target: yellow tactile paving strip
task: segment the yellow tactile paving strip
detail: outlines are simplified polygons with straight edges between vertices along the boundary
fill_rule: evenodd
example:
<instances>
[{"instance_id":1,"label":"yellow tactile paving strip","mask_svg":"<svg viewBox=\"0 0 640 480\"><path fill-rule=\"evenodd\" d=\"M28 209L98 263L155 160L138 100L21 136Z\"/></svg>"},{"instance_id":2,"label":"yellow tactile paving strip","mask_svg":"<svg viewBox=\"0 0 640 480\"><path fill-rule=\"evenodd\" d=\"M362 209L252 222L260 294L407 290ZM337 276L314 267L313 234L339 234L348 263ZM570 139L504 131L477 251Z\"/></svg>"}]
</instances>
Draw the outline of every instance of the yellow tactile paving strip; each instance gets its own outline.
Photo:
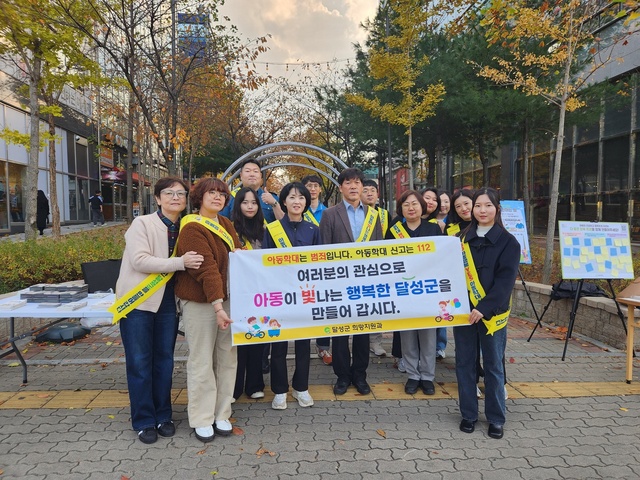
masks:
<instances>
[{"instance_id":1,"label":"yellow tactile paving strip","mask_svg":"<svg viewBox=\"0 0 640 480\"><path fill-rule=\"evenodd\" d=\"M40 391L0 392L0 409L66 409L121 408L129 405L128 392L124 390L88 390L80 391L64 390L62 391ZM510 382L507 386L510 399L515 400L526 398L561 398L591 396L623 396L640 394L640 383L627 384L623 382L553 382L549 383L529 382ZM372 393L368 395L359 395L354 388L350 388L345 395L337 397L333 394L331 386L325 385L310 385L309 390L315 401L397 400L420 399L424 400L457 399L457 385L453 383L436 384L436 394L428 397L420 392L414 395L404 394L404 385L399 383L371 384ZM175 389L173 392L175 405L187 405L187 389ZM238 403L271 402L273 394L267 390L263 399L253 400L244 396L237 401ZM288 401L295 402L290 396Z\"/></svg>"}]
</instances>

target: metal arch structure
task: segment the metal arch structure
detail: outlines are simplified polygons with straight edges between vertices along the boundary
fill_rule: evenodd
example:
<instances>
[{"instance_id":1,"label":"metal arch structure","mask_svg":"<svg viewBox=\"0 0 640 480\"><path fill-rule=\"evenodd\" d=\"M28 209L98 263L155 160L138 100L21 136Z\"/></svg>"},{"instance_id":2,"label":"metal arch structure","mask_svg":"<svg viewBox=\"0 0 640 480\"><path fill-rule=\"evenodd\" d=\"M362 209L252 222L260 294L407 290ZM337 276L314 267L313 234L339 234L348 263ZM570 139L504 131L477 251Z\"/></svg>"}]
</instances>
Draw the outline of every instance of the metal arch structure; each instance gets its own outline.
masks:
<instances>
[{"instance_id":1,"label":"metal arch structure","mask_svg":"<svg viewBox=\"0 0 640 480\"><path fill-rule=\"evenodd\" d=\"M221 179L229 184L239 176L240 170L236 170L235 173L231 174L236 168L249 158L253 158L259 162L275 157L284 156L296 156L306 158L318 162L326 167L337 177L340 172L334 166L317 156L302 152L288 150L272 152L260 155L262 151L278 148L300 147L312 150L328 157L343 170L349 167L336 156L325 150L316 146L299 142L277 142L258 147L248 152L240 157L229 166L222 175ZM264 171L284 166L292 166L304 168L314 171L338 186L337 180L326 172L310 165L293 162L280 162L282 163L262 166L260 170Z\"/></svg>"}]
</instances>

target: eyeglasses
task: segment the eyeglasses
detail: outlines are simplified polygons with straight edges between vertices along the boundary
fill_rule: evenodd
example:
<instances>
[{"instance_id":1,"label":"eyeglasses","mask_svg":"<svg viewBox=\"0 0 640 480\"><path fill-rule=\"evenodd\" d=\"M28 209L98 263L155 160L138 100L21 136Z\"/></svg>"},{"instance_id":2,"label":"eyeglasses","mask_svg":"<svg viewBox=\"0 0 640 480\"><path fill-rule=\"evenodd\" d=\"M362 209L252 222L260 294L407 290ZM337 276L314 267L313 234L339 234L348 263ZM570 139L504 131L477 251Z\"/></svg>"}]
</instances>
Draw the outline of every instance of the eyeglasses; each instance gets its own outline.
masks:
<instances>
[{"instance_id":1,"label":"eyeglasses","mask_svg":"<svg viewBox=\"0 0 640 480\"><path fill-rule=\"evenodd\" d=\"M183 190L178 191L174 191L169 189L165 189L160 192L162 196L169 198L173 198L176 197L180 199L182 199L186 197L188 192Z\"/></svg>"},{"instance_id":2,"label":"eyeglasses","mask_svg":"<svg viewBox=\"0 0 640 480\"><path fill-rule=\"evenodd\" d=\"M228 194L224 192L221 192L217 190L209 190L208 192L210 196L211 196L214 198L219 198L226 199L228 196Z\"/></svg>"}]
</instances>

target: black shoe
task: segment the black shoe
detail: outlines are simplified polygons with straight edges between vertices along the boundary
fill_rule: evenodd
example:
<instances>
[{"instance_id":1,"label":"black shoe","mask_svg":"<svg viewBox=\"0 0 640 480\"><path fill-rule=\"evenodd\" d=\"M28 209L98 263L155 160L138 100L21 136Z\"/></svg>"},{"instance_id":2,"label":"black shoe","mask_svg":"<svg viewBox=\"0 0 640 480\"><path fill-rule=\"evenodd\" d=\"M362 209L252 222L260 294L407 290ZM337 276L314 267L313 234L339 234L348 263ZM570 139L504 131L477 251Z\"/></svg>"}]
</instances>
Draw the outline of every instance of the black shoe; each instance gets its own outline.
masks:
<instances>
[{"instance_id":1,"label":"black shoe","mask_svg":"<svg viewBox=\"0 0 640 480\"><path fill-rule=\"evenodd\" d=\"M503 436L503 426L493 425L495 424L490 424L488 429L488 433L489 437L496 439L501 439Z\"/></svg>"},{"instance_id":2,"label":"black shoe","mask_svg":"<svg viewBox=\"0 0 640 480\"><path fill-rule=\"evenodd\" d=\"M371 390L369 385L368 384L365 380L360 380L362 381L354 382L354 385L359 394L363 395L367 395L371 393Z\"/></svg>"},{"instance_id":3,"label":"black shoe","mask_svg":"<svg viewBox=\"0 0 640 480\"><path fill-rule=\"evenodd\" d=\"M154 444L157 440L157 433L155 427L148 427L138 432L138 437L141 442L147 444Z\"/></svg>"},{"instance_id":4,"label":"black shoe","mask_svg":"<svg viewBox=\"0 0 640 480\"><path fill-rule=\"evenodd\" d=\"M348 381L338 380L334 386L333 391L335 395L342 395L346 393L349 386L349 382Z\"/></svg>"},{"instance_id":5,"label":"black shoe","mask_svg":"<svg viewBox=\"0 0 640 480\"><path fill-rule=\"evenodd\" d=\"M421 380L420 383L420 387L425 395L434 395L435 393L435 387L433 382L428 380Z\"/></svg>"},{"instance_id":6,"label":"black shoe","mask_svg":"<svg viewBox=\"0 0 640 480\"><path fill-rule=\"evenodd\" d=\"M475 429L475 425L476 421L472 421L463 419L460 424L460 430L465 433L473 433Z\"/></svg>"},{"instance_id":7,"label":"black shoe","mask_svg":"<svg viewBox=\"0 0 640 480\"><path fill-rule=\"evenodd\" d=\"M176 430L174 424L171 420L160 423L157 427L157 432L160 436L165 437L170 437L174 436Z\"/></svg>"},{"instance_id":8,"label":"black shoe","mask_svg":"<svg viewBox=\"0 0 640 480\"><path fill-rule=\"evenodd\" d=\"M420 384L420 381L415 379L408 379L405 385L405 393L412 395L416 393Z\"/></svg>"}]
</instances>

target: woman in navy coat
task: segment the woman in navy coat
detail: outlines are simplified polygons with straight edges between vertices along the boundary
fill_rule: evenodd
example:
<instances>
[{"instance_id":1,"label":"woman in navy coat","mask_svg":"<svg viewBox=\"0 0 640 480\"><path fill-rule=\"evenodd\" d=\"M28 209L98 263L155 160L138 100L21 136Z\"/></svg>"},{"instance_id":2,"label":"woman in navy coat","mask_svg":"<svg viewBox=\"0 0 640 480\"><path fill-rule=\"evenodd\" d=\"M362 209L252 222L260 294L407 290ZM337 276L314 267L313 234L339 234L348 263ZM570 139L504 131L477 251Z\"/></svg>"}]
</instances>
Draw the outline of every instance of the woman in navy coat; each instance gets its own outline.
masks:
<instances>
[{"instance_id":1,"label":"woman in navy coat","mask_svg":"<svg viewBox=\"0 0 640 480\"><path fill-rule=\"evenodd\" d=\"M310 205L311 197L307 188L301 182L294 182L286 185L279 194L279 203L285 215L281 220L273 222L266 227L262 249L275 248L283 245L283 239L274 238L274 227L281 226L289 242L291 247L321 245L321 240L319 227L302 219L303 215ZM288 341L273 343L271 349L271 388L275 395L271 405L273 409L281 410L287 408L286 397L289 388L286 361L286 356L288 348ZM310 340L295 340L295 369L292 381L293 390L292 395L298 402L301 407L310 407L315 403L308 391L308 384L310 361Z\"/></svg>"},{"instance_id":2,"label":"woman in navy coat","mask_svg":"<svg viewBox=\"0 0 640 480\"><path fill-rule=\"evenodd\" d=\"M478 400L476 390L478 345L482 350L485 378L485 415L489 424L488 435L493 438L502 438L506 414L504 390L504 370L503 359L507 338L507 322L510 310L511 296L519 266L520 244L502 225L498 192L491 188L482 188L475 193L473 199L473 211L471 223L461 234L467 262L467 278L473 278L477 287L468 282L471 311L469 318L470 325L453 328L456 350L456 373L458 384L461 417L460 430L467 433L473 433L478 417Z\"/></svg>"}]
</instances>

